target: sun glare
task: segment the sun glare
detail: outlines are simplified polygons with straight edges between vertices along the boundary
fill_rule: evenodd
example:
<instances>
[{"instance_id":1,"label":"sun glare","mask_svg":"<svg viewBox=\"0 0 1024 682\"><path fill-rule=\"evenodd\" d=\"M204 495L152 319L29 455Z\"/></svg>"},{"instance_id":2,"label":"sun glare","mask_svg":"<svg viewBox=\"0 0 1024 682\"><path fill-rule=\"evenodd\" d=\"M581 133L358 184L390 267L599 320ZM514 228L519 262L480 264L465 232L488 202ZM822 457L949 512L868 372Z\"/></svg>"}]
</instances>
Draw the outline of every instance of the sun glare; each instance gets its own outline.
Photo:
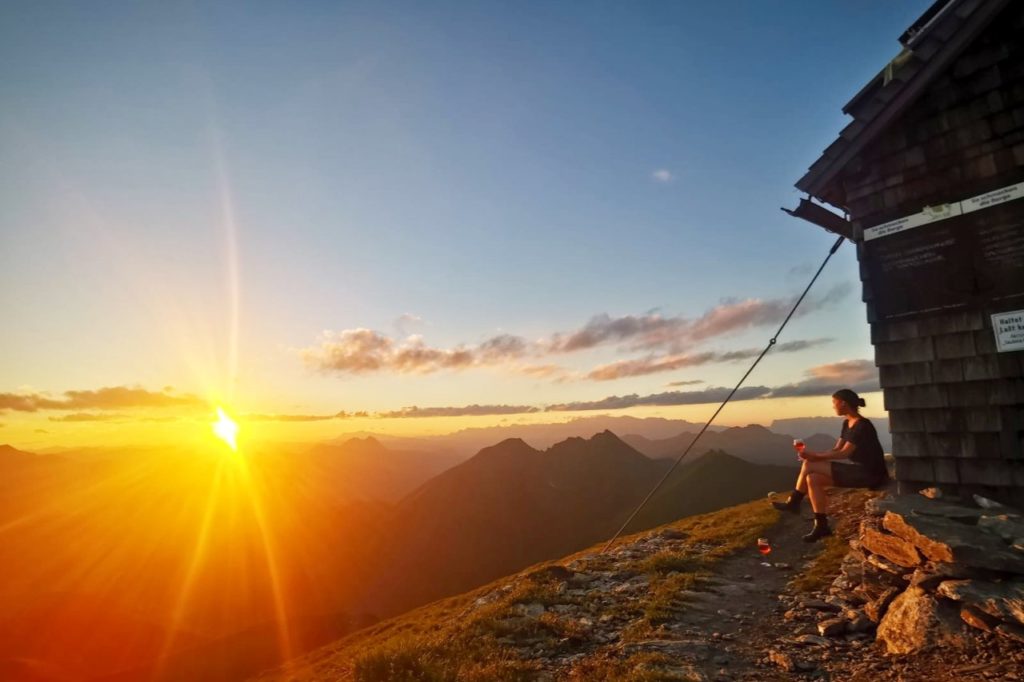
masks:
<instances>
[{"instance_id":1,"label":"sun glare","mask_svg":"<svg viewBox=\"0 0 1024 682\"><path fill-rule=\"evenodd\" d=\"M219 419L211 424L214 434L225 442L233 451L237 451L237 442L236 440L239 429L238 425L226 414L222 408L218 406L216 410Z\"/></svg>"}]
</instances>

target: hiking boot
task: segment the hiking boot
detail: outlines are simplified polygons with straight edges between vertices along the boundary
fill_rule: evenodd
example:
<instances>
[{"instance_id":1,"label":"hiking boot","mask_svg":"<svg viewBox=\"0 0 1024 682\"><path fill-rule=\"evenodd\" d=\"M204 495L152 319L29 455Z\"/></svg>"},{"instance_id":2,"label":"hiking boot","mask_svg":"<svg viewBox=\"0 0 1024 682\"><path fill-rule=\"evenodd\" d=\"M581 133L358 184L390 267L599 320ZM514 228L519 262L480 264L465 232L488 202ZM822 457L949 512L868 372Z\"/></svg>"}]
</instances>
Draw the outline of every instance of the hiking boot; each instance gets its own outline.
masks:
<instances>
[{"instance_id":1,"label":"hiking boot","mask_svg":"<svg viewBox=\"0 0 1024 682\"><path fill-rule=\"evenodd\" d=\"M827 521L816 519L813 527L810 533L802 536L803 542L814 542L821 538L833 535Z\"/></svg>"},{"instance_id":2,"label":"hiking boot","mask_svg":"<svg viewBox=\"0 0 1024 682\"><path fill-rule=\"evenodd\" d=\"M780 502L772 501L771 503L772 507L780 511L795 513L799 513L804 494L799 491L793 491L790 495L786 502Z\"/></svg>"}]
</instances>

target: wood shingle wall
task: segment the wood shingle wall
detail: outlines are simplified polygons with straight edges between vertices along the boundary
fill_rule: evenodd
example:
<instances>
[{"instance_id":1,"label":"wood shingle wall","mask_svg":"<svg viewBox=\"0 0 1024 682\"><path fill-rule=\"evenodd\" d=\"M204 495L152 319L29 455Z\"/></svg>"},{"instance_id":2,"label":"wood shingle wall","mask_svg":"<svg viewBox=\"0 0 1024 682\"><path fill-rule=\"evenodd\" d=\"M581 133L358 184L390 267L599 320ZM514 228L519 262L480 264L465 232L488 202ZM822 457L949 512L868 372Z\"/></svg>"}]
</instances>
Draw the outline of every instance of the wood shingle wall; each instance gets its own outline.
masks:
<instances>
[{"instance_id":1,"label":"wood shingle wall","mask_svg":"<svg viewBox=\"0 0 1024 682\"><path fill-rule=\"evenodd\" d=\"M921 211L925 207L959 200L1024 181L1024 2L1012 2L897 121L878 137L846 168L840 177L854 228L873 344L893 434L893 449L902 490L937 485L962 494L978 493L1024 506L1024 352L997 353L990 318L991 313L1024 308L1024 296L1006 295L1007 289L1024 292L1024 281L987 282L986 277L1024 279L1012 261L995 275L985 260L959 267L950 257L946 281L902 280L899 286L928 288L919 292L894 290L893 281L880 277L871 244L860 241L864 229ZM1024 224L1024 198L947 222L961 236L1001 220L1012 240ZM947 310L921 310L896 315L883 303L915 294L940 296L945 291L958 292ZM939 228L929 225L917 228L922 239ZM880 103L867 96L856 106L877 107ZM855 120L872 112L851 110Z\"/></svg>"}]
</instances>

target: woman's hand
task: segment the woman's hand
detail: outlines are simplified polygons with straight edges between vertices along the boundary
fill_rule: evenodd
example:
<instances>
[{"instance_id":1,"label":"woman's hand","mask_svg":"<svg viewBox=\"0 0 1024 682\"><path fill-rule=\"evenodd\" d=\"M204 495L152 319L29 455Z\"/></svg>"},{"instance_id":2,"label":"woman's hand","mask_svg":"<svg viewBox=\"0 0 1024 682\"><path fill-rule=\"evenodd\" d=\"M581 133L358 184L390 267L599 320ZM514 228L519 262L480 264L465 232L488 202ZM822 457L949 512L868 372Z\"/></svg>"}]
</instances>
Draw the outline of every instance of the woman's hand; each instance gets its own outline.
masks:
<instances>
[{"instance_id":1,"label":"woman's hand","mask_svg":"<svg viewBox=\"0 0 1024 682\"><path fill-rule=\"evenodd\" d=\"M809 462L820 461L824 458L818 453L806 450L801 454L801 458Z\"/></svg>"}]
</instances>

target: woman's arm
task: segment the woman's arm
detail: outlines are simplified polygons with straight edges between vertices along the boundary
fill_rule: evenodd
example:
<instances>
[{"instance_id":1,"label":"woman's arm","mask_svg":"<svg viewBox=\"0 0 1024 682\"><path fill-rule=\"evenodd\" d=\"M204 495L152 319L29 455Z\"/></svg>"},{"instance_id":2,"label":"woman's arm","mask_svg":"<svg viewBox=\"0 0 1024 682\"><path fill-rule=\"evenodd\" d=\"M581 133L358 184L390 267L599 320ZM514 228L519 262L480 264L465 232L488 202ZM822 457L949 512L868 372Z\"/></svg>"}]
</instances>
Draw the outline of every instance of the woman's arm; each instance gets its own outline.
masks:
<instances>
[{"instance_id":1,"label":"woman's arm","mask_svg":"<svg viewBox=\"0 0 1024 682\"><path fill-rule=\"evenodd\" d=\"M824 461L844 459L848 459L857 448L853 443L840 439L837 443L836 447L831 450L819 452L811 452L805 451L803 457L808 461Z\"/></svg>"}]
</instances>

